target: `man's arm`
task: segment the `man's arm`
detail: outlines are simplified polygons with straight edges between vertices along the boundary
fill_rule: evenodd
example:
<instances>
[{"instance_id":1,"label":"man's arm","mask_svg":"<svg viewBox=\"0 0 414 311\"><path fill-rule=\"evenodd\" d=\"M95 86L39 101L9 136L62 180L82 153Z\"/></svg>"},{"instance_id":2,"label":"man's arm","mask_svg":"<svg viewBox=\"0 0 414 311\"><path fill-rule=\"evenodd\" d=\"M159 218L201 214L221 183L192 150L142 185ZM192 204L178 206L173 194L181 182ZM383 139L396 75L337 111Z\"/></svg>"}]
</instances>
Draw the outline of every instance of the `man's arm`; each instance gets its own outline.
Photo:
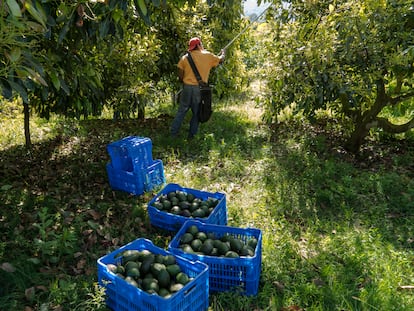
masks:
<instances>
[{"instance_id":1,"label":"man's arm","mask_svg":"<svg viewBox=\"0 0 414 311\"><path fill-rule=\"evenodd\" d=\"M181 68L178 68L178 73L179 81L182 82L183 82L184 72Z\"/></svg>"}]
</instances>

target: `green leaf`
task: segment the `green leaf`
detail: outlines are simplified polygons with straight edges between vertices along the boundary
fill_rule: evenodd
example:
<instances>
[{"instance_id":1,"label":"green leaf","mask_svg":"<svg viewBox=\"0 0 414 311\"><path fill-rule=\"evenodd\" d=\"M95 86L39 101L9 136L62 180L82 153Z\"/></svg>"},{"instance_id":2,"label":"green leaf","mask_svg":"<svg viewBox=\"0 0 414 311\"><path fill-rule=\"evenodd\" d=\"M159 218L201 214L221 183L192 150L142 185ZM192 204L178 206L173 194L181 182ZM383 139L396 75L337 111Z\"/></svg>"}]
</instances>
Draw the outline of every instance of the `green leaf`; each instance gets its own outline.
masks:
<instances>
[{"instance_id":1,"label":"green leaf","mask_svg":"<svg viewBox=\"0 0 414 311\"><path fill-rule=\"evenodd\" d=\"M135 6L137 11L146 24L148 25L151 23L148 14L148 10L147 8L144 0L135 0Z\"/></svg>"},{"instance_id":2,"label":"green leaf","mask_svg":"<svg viewBox=\"0 0 414 311\"><path fill-rule=\"evenodd\" d=\"M13 90L17 92L21 97L24 102L27 103L28 103L28 96L26 91L22 86L17 83L10 81L8 81L10 86L11 86Z\"/></svg>"},{"instance_id":3,"label":"green leaf","mask_svg":"<svg viewBox=\"0 0 414 311\"><path fill-rule=\"evenodd\" d=\"M101 38L104 38L108 34L110 23L108 19L106 19L100 23L99 28L99 33Z\"/></svg>"},{"instance_id":4,"label":"green leaf","mask_svg":"<svg viewBox=\"0 0 414 311\"><path fill-rule=\"evenodd\" d=\"M12 189L13 186L11 185L3 185L0 189L3 191L7 191L11 189Z\"/></svg>"},{"instance_id":5,"label":"green leaf","mask_svg":"<svg viewBox=\"0 0 414 311\"><path fill-rule=\"evenodd\" d=\"M15 47L9 52L11 53L7 55L10 57L8 57L12 63L13 63L17 62L20 58L22 53L21 54L21 49L19 47Z\"/></svg>"},{"instance_id":6,"label":"green leaf","mask_svg":"<svg viewBox=\"0 0 414 311\"><path fill-rule=\"evenodd\" d=\"M2 96L7 99L11 99L13 94L12 91L12 90L10 86L0 82L0 87Z\"/></svg>"},{"instance_id":7,"label":"green leaf","mask_svg":"<svg viewBox=\"0 0 414 311\"><path fill-rule=\"evenodd\" d=\"M121 10L117 9L115 9L112 14L112 17L115 22L118 23L121 18L123 14Z\"/></svg>"},{"instance_id":8,"label":"green leaf","mask_svg":"<svg viewBox=\"0 0 414 311\"><path fill-rule=\"evenodd\" d=\"M60 81L61 89L67 94L65 95L70 95L70 91L68 86L64 80L62 79L60 79Z\"/></svg>"},{"instance_id":9,"label":"green leaf","mask_svg":"<svg viewBox=\"0 0 414 311\"><path fill-rule=\"evenodd\" d=\"M22 16L21 9L17 1L13 0L8 0L6 1L12 15L16 17L20 17Z\"/></svg>"},{"instance_id":10,"label":"green leaf","mask_svg":"<svg viewBox=\"0 0 414 311\"><path fill-rule=\"evenodd\" d=\"M147 16L148 11L144 0L136 0L136 2L138 6L138 8L144 16Z\"/></svg>"},{"instance_id":11,"label":"green leaf","mask_svg":"<svg viewBox=\"0 0 414 311\"><path fill-rule=\"evenodd\" d=\"M48 85L47 83L41 75L37 72L30 68L26 67L25 66L25 70L27 70L29 72L30 76L31 79L36 82L44 86L48 87Z\"/></svg>"},{"instance_id":12,"label":"green leaf","mask_svg":"<svg viewBox=\"0 0 414 311\"><path fill-rule=\"evenodd\" d=\"M49 75L53 84L53 85L57 91L58 90L59 90L61 85L60 82L59 78L56 72L54 71L52 71Z\"/></svg>"},{"instance_id":13,"label":"green leaf","mask_svg":"<svg viewBox=\"0 0 414 311\"><path fill-rule=\"evenodd\" d=\"M40 259L33 257L32 258L28 258L27 261L32 263L36 265L39 265L41 263Z\"/></svg>"},{"instance_id":14,"label":"green leaf","mask_svg":"<svg viewBox=\"0 0 414 311\"><path fill-rule=\"evenodd\" d=\"M28 21L26 22L27 26L28 26L33 30L37 32L43 32L45 30L43 26L40 24L36 22L32 21Z\"/></svg>"},{"instance_id":15,"label":"green leaf","mask_svg":"<svg viewBox=\"0 0 414 311\"><path fill-rule=\"evenodd\" d=\"M70 26L70 21L67 21L63 28L62 29L59 35L58 42L58 44L61 44L69 30Z\"/></svg>"},{"instance_id":16,"label":"green leaf","mask_svg":"<svg viewBox=\"0 0 414 311\"><path fill-rule=\"evenodd\" d=\"M37 1L29 0L25 2L25 7L33 18L41 24L42 24L43 27L46 28L46 25L47 17L42 7Z\"/></svg>"}]
</instances>

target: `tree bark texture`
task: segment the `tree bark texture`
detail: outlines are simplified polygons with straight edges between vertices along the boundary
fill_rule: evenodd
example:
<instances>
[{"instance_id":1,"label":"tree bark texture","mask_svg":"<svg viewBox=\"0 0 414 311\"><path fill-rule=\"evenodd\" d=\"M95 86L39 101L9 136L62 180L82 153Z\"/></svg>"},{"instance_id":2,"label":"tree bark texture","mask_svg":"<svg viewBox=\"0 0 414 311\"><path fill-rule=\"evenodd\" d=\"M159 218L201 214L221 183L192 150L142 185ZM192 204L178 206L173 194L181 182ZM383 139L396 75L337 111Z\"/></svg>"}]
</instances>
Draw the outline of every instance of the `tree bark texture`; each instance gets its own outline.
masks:
<instances>
[{"instance_id":1,"label":"tree bark texture","mask_svg":"<svg viewBox=\"0 0 414 311\"><path fill-rule=\"evenodd\" d=\"M25 142L26 148L29 149L31 148L31 144L30 125L30 111L28 103L24 102L23 104L24 108L24 126Z\"/></svg>"}]
</instances>

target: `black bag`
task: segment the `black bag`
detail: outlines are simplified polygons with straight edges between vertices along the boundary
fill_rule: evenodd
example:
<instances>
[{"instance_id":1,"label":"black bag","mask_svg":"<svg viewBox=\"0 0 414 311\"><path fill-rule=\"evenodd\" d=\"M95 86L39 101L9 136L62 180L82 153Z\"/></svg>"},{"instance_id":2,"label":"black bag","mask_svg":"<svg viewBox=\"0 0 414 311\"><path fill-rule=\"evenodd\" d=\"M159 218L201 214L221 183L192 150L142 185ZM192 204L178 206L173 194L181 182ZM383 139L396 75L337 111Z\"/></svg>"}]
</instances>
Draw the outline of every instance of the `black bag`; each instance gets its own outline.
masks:
<instances>
[{"instance_id":1,"label":"black bag","mask_svg":"<svg viewBox=\"0 0 414 311\"><path fill-rule=\"evenodd\" d=\"M199 122L203 123L208 121L210 118L212 114L212 93L211 88L209 85L205 84L204 86L200 85L200 89L201 101L199 107L199 112L198 114Z\"/></svg>"},{"instance_id":2,"label":"black bag","mask_svg":"<svg viewBox=\"0 0 414 311\"><path fill-rule=\"evenodd\" d=\"M201 99L199 106L198 118L200 123L204 123L208 121L210 118L212 114L212 91L210 86L202 80L200 75L193 61L190 53L187 53L187 57L196 77L199 83Z\"/></svg>"}]
</instances>

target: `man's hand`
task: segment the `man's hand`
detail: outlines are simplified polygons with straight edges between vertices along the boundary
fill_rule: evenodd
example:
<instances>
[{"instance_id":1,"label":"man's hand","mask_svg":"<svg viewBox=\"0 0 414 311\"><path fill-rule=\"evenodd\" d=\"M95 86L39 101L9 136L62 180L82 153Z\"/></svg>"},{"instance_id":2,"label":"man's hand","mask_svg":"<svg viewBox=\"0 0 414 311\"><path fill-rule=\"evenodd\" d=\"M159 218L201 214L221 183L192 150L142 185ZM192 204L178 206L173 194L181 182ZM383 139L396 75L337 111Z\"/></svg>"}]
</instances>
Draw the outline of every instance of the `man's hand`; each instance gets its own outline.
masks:
<instances>
[{"instance_id":1,"label":"man's hand","mask_svg":"<svg viewBox=\"0 0 414 311\"><path fill-rule=\"evenodd\" d=\"M218 55L220 59L220 62L223 62L225 58L225 51L226 50L222 49L219 55Z\"/></svg>"},{"instance_id":2,"label":"man's hand","mask_svg":"<svg viewBox=\"0 0 414 311\"><path fill-rule=\"evenodd\" d=\"M184 72L182 69L178 68L178 77L180 82L183 82Z\"/></svg>"}]
</instances>

